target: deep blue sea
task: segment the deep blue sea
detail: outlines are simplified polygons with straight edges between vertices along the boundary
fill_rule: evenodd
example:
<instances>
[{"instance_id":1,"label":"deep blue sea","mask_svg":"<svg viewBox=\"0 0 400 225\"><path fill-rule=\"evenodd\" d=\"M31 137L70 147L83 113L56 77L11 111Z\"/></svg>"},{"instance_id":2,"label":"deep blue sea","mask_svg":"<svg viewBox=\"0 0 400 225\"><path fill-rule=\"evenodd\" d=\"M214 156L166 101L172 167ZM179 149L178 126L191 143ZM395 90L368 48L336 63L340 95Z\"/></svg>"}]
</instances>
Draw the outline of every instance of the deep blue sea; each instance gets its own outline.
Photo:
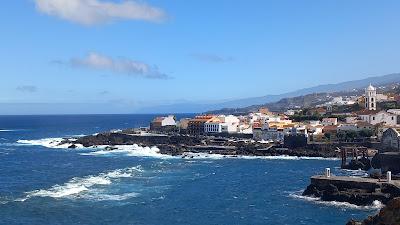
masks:
<instances>
[{"instance_id":1,"label":"deep blue sea","mask_svg":"<svg viewBox=\"0 0 400 225\"><path fill-rule=\"evenodd\" d=\"M336 168L340 161L302 159L290 157L244 158L201 157L190 159L163 157L156 153L154 148L126 147L109 153L100 149L73 149L53 148L52 141L57 138L96 133L113 129L147 126L154 115L84 115L64 116L0 116L0 224L135 224L158 225L192 224L201 225L271 224L344 225L349 218L363 218L377 210L373 208L359 208L343 204L325 204L312 199L303 199L297 196L308 185L310 176L321 172L327 167L333 168L333 173L344 173Z\"/></svg>"}]
</instances>

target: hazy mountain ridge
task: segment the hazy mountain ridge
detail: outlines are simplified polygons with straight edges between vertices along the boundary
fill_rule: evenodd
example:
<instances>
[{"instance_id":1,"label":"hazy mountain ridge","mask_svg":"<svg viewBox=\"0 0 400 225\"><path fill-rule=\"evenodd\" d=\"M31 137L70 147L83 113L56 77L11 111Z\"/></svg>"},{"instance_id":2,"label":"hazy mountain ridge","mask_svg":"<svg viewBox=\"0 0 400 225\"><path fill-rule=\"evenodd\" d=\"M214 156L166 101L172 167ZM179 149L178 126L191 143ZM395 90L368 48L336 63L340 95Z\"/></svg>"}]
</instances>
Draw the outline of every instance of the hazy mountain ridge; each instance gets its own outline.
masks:
<instances>
[{"instance_id":1,"label":"hazy mountain ridge","mask_svg":"<svg viewBox=\"0 0 400 225\"><path fill-rule=\"evenodd\" d=\"M358 89L362 89L369 85L370 83L376 86L384 85L397 82L400 82L400 72L386 75L370 77L363 79L343 82L335 84L326 84L313 87L300 89L292 92L274 95L268 95L260 97L247 98L228 101L216 104L208 104L186 103L156 106L143 108L136 112L143 113L198 113L222 109L235 109L244 108L256 105L263 105L267 103L279 102L281 99L304 96L314 93L324 93L347 92L351 92Z\"/></svg>"}]
</instances>

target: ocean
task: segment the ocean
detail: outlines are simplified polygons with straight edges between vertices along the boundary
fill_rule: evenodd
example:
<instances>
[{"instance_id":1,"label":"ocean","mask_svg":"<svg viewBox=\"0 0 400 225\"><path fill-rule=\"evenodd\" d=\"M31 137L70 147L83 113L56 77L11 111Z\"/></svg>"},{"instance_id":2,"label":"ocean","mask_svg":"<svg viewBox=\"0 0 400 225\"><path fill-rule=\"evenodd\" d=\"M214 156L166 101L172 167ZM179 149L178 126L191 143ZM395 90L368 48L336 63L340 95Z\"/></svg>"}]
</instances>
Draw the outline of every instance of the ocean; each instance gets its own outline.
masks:
<instances>
[{"instance_id":1,"label":"ocean","mask_svg":"<svg viewBox=\"0 0 400 225\"><path fill-rule=\"evenodd\" d=\"M227 158L216 155L203 155L189 159L159 155L155 147L122 146L112 151L105 151L100 148L76 149L56 148L55 143L61 138L92 134L113 129L147 126L155 115L61 115L59 116L0 116L0 224L123 224L166 225L188 224L199 225L279 224L294 225L302 224L313 225L343 225L351 218L361 219L376 212L380 206L361 207L340 203L324 203L317 199L300 197L301 193L309 183L309 176L322 173L325 168L330 167L334 174L352 173L358 175L363 173L356 171L343 171L338 168L340 162L332 159L317 159L290 157L249 157ZM183 117L192 115L178 115Z\"/></svg>"}]
</instances>

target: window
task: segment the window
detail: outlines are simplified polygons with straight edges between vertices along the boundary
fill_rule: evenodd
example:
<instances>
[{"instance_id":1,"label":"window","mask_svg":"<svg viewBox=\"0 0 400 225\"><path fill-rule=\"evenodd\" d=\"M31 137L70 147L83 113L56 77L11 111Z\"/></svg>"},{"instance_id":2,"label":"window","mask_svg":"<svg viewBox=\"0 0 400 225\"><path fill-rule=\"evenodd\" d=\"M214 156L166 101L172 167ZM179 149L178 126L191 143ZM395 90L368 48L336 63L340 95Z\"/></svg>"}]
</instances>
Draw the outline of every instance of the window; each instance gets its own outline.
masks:
<instances>
[{"instance_id":1,"label":"window","mask_svg":"<svg viewBox=\"0 0 400 225\"><path fill-rule=\"evenodd\" d=\"M375 117L372 117L372 120L375 120Z\"/></svg>"},{"instance_id":2,"label":"window","mask_svg":"<svg viewBox=\"0 0 400 225\"><path fill-rule=\"evenodd\" d=\"M374 107L374 103L371 103L371 107Z\"/></svg>"},{"instance_id":3,"label":"window","mask_svg":"<svg viewBox=\"0 0 400 225\"><path fill-rule=\"evenodd\" d=\"M374 102L374 98L371 98L371 102Z\"/></svg>"}]
</instances>

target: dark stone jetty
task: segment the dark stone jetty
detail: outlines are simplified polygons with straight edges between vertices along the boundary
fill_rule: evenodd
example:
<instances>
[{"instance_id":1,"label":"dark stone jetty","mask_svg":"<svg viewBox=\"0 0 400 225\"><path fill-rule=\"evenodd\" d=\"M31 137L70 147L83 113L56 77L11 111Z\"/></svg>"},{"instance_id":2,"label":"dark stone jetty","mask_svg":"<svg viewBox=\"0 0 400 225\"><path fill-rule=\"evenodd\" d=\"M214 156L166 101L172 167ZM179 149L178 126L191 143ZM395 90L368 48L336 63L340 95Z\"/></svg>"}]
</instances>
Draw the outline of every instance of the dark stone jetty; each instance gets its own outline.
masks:
<instances>
[{"instance_id":1,"label":"dark stone jetty","mask_svg":"<svg viewBox=\"0 0 400 225\"><path fill-rule=\"evenodd\" d=\"M346 202L357 205L362 206L370 205L377 200L385 204L396 197L400 197L400 181L394 180L389 181L369 178L337 176L322 176L320 175L311 177L311 183L302 194L305 196L312 196L321 198L322 201L331 201Z\"/></svg>"}]
</instances>

